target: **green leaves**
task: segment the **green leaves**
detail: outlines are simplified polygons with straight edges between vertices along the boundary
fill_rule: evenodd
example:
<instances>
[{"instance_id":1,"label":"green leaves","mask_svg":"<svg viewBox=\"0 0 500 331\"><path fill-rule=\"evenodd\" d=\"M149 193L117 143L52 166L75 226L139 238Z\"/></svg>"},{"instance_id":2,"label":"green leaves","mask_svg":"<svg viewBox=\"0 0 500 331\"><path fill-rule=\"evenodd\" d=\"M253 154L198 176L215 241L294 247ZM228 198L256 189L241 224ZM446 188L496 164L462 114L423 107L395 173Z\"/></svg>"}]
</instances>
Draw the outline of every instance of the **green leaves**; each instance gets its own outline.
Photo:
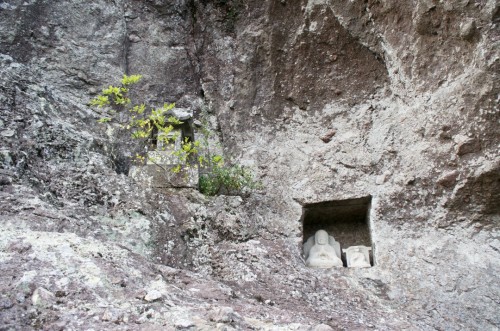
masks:
<instances>
[{"instance_id":1,"label":"green leaves","mask_svg":"<svg viewBox=\"0 0 500 331\"><path fill-rule=\"evenodd\" d=\"M162 128L167 123L170 125L179 125L183 123L173 116L169 116L168 118L165 117L169 110L173 109L175 107L175 103L165 103L163 107L161 108L156 109L152 109L150 114L148 117L155 125L159 130L161 126Z\"/></svg>"},{"instance_id":2,"label":"green leaves","mask_svg":"<svg viewBox=\"0 0 500 331\"><path fill-rule=\"evenodd\" d=\"M110 85L110 86L102 91L102 96L110 98L115 105L124 105L130 103L130 99L126 96L127 91L128 93L128 89L121 87L114 86Z\"/></svg>"},{"instance_id":3,"label":"green leaves","mask_svg":"<svg viewBox=\"0 0 500 331\"><path fill-rule=\"evenodd\" d=\"M134 139L144 139L149 137L149 132L144 130L137 130L133 132L131 136Z\"/></svg>"},{"instance_id":4,"label":"green leaves","mask_svg":"<svg viewBox=\"0 0 500 331\"><path fill-rule=\"evenodd\" d=\"M175 103L164 103L163 108L161 108L165 111L163 112L166 112L174 108L175 107Z\"/></svg>"},{"instance_id":5,"label":"green leaves","mask_svg":"<svg viewBox=\"0 0 500 331\"><path fill-rule=\"evenodd\" d=\"M112 119L109 117L103 117L99 119L98 122L101 123L106 123L111 121Z\"/></svg>"},{"instance_id":6,"label":"green leaves","mask_svg":"<svg viewBox=\"0 0 500 331\"><path fill-rule=\"evenodd\" d=\"M145 104L140 104L142 105L136 105L129 111L136 113L140 115L143 114L146 108Z\"/></svg>"},{"instance_id":7,"label":"green leaves","mask_svg":"<svg viewBox=\"0 0 500 331\"><path fill-rule=\"evenodd\" d=\"M92 106L96 106L100 108L101 108L110 104L110 102L108 96L102 95L98 95L97 97L91 100L90 105Z\"/></svg>"},{"instance_id":8,"label":"green leaves","mask_svg":"<svg viewBox=\"0 0 500 331\"><path fill-rule=\"evenodd\" d=\"M128 76L124 74L122 79L121 82L121 83L123 86L127 86L132 85L137 83L142 79L142 75L132 75Z\"/></svg>"},{"instance_id":9,"label":"green leaves","mask_svg":"<svg viewBox=\"0 0 500 331\"><path fill-rule=\"evenodd\" d=\"M180 125L184 122L182 122L180 120L173 116L171 116L166 120L172 125Z\"/></svg>"},{"instance_id":10,"label":"green leaves","mask_svg":"<svg viewBox=\"0 0 500 331\"><path fill-rule=\"evenodd\" d=\"M107 89L103 89L102 94L106 96L110 96L121 95L122 90L118 87L117 87L110 85Z\"/></svg>"},{"instance_id":11,"label":"green leaves","mask_svg":"<svg viewBox=\"0 0 500 331\"><path fill-rule=\"evenodd\" d=\"M221 155L216 155L212 156L212 161L215 165L220 166L222 166L224 162L223 163L223 159Z\"/></svg>"},{"instance_id":12,"label":"green leaves","mask_svg":"<svg viewBox=\"0 0 500 331\"><path fill-rule=\"evenodd\" d=\"M186 138L185 139L181 144L181 148L172 152L172 155L176 156L180 163L183 164L187 163L191 159L198 154L198 149L200 145L199 141L194 142L190 141Z\"/></svg>"},{"instance_id":13,"label":"green leaves","mask_svg":"<svg viewBox=\"0 0 500 331\"><path fill-rule=\"evenodd\" d=\"M95 98L90 101L90 106L94 107L103 108L109 106L113 108L118 107L124 107L130 104L131 102L127 95L129 91L129 86L135 84L141 80L142 76L140 75L132 75L130 76L124 75L121 81L121 86L115 86L110 84L108 88L104 88L101 93ZM141 105L135 106L129 110L137 113L142 114L145 110L145 105ZM97 122L104 123L108 122L112 120L112 116L107 116L102 118ZM116 112L116 109L112 109L108 112L112 113Z\"/></svg>"},{"instance_id":14,"label":"green leaves","mask_svg":"<svg viewBox=\"0 0 500 331\"><path fill-rule=\"evenodd\" d=\"M236 195L243 194L245 190L252 190L260 187L260 184L254 180L254 177L251 171L239 165L225 165L219 162L218 165L213 166L208 173L206 173L200 176L200 192L206 195L214 195L223 194ZM217 158L221 156L213 156Z\"/></svg>"}]
</instances>

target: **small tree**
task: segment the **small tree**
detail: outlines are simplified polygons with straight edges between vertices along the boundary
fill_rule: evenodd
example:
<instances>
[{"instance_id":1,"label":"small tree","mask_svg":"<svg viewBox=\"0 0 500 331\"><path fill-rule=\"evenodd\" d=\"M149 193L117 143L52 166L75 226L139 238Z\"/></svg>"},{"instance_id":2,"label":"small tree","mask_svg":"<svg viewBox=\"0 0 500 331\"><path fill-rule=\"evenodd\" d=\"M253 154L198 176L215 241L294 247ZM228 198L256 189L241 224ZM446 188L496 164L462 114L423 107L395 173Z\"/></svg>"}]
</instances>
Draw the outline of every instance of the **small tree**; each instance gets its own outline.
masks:
<instances>
[{"instance_id":1,"label":"small tree","mask_svg":"<svg viewBox=\"0 0 500 331\"><path fill-rule=\"evenodd\" d=\"M120 127L130 132L131 139L143 141L146 146L156 132L156 139L161 142L162 149L177 140L179 136L171 134L175 127L183 123L169 112L175 107L175 103L166 103L160 108L148 107L144 104L138 104L134 105L128 95L131 87L136 84L142 79L142 75L124 75L119 86L111 85L95 98L91 100L90 105L97 108L101 111L101 116L98 122L109 124L116 120L116 114L123 112L128 112L127 120L120 123ZM181 148L170 152L178 160L177 165L169 170L177 174L191 159L201 170L199 185L200 191L206 195L229 194L240 195L246 190L256 189L259 185L255 182L252 172L242 166L227 164L222 155L211 153L208 138L212 133L208 128L207 118L202 118L202 134L204 138L200 141L190 141L186 139L181 142ZM135 159L139 162L144 162L148 160L165 170L155 157L148 156L147 147L144 155L136 154ZM207 116L205 112L202 117Z\"/></svg>"}]
</instances>

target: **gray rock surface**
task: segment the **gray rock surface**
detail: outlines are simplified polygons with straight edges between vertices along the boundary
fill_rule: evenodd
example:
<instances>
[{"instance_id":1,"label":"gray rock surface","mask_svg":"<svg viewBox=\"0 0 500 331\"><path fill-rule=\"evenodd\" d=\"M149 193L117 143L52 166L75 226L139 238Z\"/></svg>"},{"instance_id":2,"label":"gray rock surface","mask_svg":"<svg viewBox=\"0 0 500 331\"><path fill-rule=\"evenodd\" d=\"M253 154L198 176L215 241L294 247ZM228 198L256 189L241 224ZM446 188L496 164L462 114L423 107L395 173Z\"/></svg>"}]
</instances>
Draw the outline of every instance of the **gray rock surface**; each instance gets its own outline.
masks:
<instances>
[{"instance_id":1,"label":"gray rock surface","mask_svg":"<svg viewBox=\"0 0 500 331\"><path fill-rule=\"evenodd\" d=\"M252 0L204 1L145 1L7 0L0 3L0 313L1 330L247 330L495 330L499 328L500 212L499 8L495 1L417 1L414 6L394 1ZM142 73L143 80L133 98L157 106L169 101L192 112L197 121L202 107L209 111L210 123L226 155L255 170L264 188L245 197L204 197L193 189L152 189L129 178L130 158L139 147L117 128L96 124L99 115L87 105L102 87L116 82L123 73ZM302 205L315 202L363 197L371 195L370 224L375 267L360 269L338 268L318 271L305 267L302 252Z\"/></svg>"}]
</instances>

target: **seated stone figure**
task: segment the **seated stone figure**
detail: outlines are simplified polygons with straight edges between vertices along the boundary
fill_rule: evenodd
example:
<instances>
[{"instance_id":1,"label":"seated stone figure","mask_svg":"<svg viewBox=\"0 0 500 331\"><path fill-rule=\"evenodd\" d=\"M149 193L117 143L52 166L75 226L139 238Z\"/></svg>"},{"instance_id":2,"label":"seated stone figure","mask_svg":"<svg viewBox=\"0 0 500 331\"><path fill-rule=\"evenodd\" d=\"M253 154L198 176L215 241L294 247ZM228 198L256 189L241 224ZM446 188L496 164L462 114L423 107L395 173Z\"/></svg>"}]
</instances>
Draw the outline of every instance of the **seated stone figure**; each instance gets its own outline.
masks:
<instances>
[{"instance_id":1,"label":"seated stone figure","mask_svg":"<svg viewBox=\"0 0 500 331\"><path fill-rule=\"evenodd\" d=\"M369 255L370 247L362 246L352 246L346 249L343 249L343 252L346 253L347 266L355 268L362 268L371 267Z\"/></svg>"},{"instance_id":2,"label":"seated stone figure","mask_svg":"<svg viewBox=\"0 0 500 331\"><path fill-rule=\"evenodd\" d=\"M304 253L306 260L306 265L315 268L323 268L342 267L343 264L340 258L340 244L331 236L329 236L327 232L323 230L318 230L314 236L310 237L304 245Z\"/></svg>"}]
</instances>

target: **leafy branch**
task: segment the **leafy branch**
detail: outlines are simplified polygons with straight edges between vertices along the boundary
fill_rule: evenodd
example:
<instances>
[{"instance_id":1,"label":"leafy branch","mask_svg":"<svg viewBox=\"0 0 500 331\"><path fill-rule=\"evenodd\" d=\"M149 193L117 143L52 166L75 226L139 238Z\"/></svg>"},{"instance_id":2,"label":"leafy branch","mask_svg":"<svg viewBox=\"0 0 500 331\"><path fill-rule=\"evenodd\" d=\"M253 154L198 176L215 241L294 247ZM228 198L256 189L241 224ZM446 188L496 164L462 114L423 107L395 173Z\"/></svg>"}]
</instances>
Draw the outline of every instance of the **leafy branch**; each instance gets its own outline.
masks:
<instances>
[{"instance_id":1,"label":"leafy branch","mask_svg":"<svg viewBox=\"0 0 500 331\"><path fill-rule=\"evenodd\" d=\"M134 104L128 95L131 87L136 84L142 79L142 75L124 75L117 86L111 85L103 90L99 95L90 101L90 106L97 108L102 113L98 123L112 124L117 114L124 111L128 113L128 120L123 123L119 123L120 128L130 131L130 138L147 142L156 139L156 150L164 151L179 139L175 129L184 123L171 114L171 110L175 107L175 103L166 103L160 108L148 107L144 104ZM146 155L136 155L136 160L142 163L151 162L165 171L170 171L174 173L179 173L187 163L197 165L201 172L199 179L199 187L201 192L206 195L229 194L241 194L245 191L259 188L260 184L256 182L251 171L240 165L233 165L226 163L222 155L211 153L209 138L213 134L209 129L208 114L205 110L201 116L202 123L201 130L202 140L192 141L187 138L180 142L180 148L171 150L170 154L177 159L176 165L168 170L162 165L161 157L153 156L146 152Z\"/></svg>"}]
</instances>

